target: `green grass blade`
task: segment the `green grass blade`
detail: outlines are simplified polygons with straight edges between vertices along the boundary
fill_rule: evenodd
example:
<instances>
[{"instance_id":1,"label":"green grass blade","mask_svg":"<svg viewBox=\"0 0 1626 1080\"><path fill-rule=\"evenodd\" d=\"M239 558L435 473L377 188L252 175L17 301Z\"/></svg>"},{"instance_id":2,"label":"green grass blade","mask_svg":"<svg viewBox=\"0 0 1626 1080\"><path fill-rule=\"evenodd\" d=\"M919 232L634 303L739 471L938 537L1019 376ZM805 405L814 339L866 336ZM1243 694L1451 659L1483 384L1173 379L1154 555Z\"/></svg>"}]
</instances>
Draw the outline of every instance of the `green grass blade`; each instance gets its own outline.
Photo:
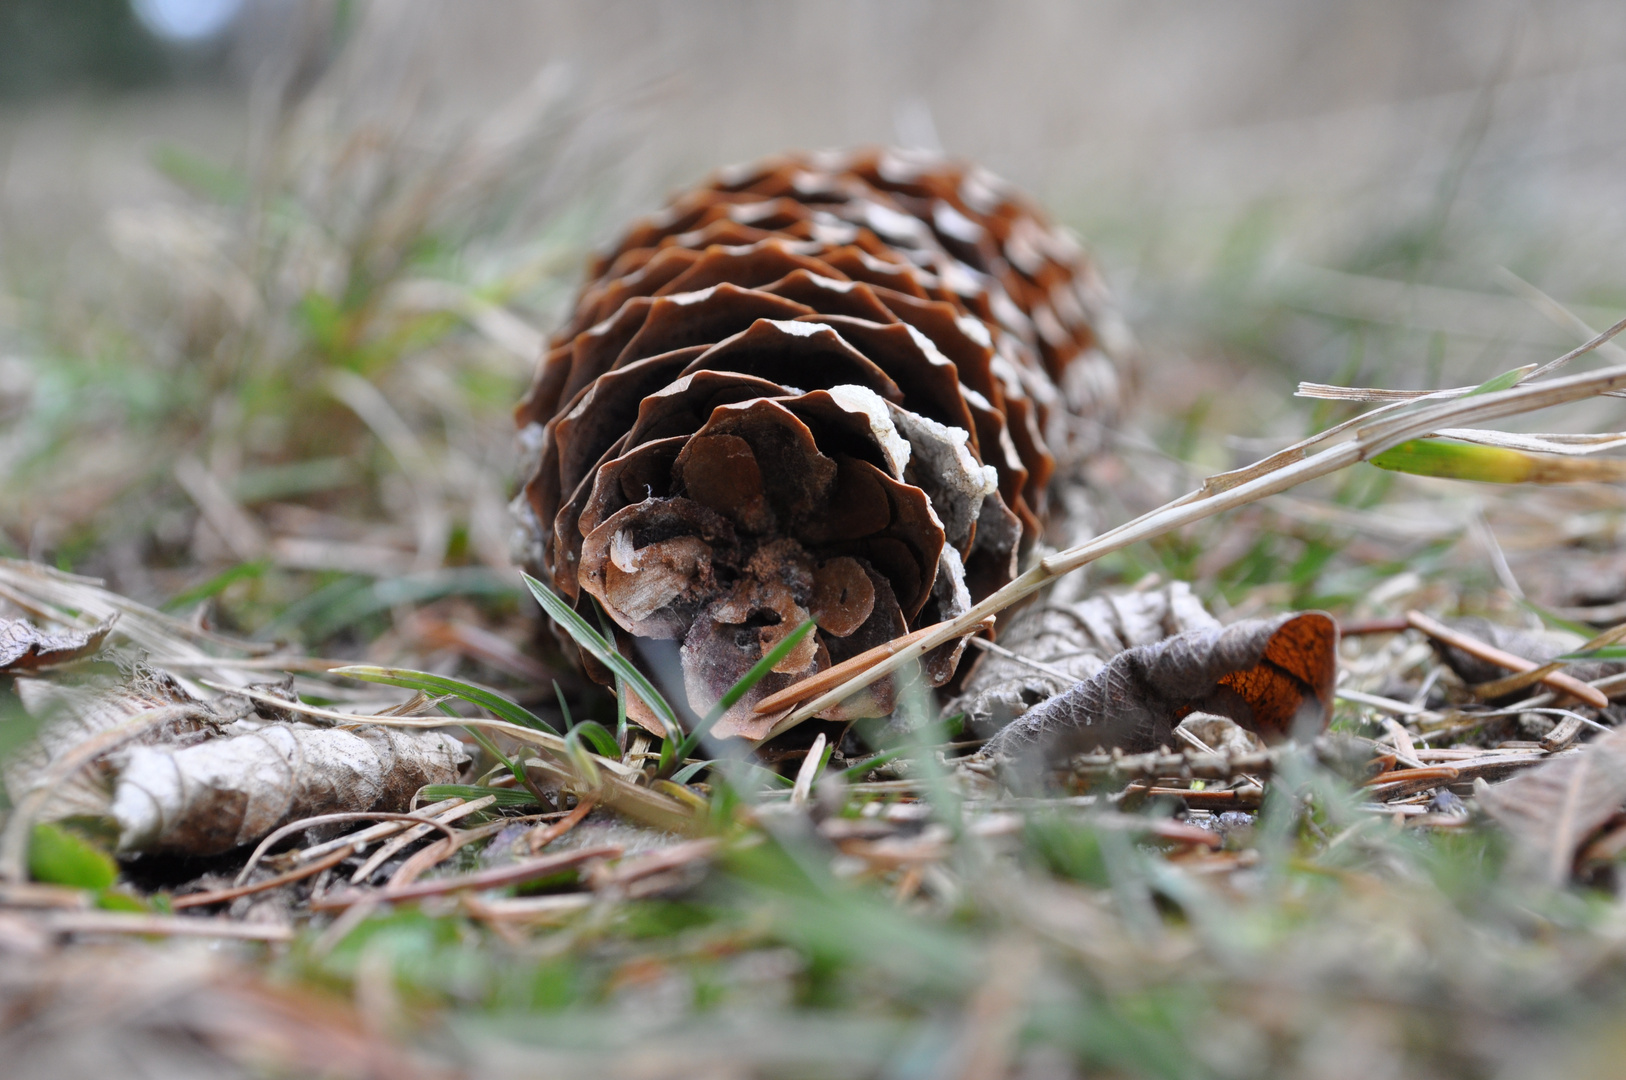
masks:
<instances>
[{"instance_id":1,"label":"green grass blade","mask_svg":"<svg viewBox=\"0 0 1626 1080\"><path fill-rule=\"evenodd\" d=\"M189 608L203 600L216 596L238 581L260 578L272 564L269 559L260 559L238 564L203 582L175 595L161 605L161 611L175 611Z\"/></svg>"},{"instance_id":2,"label":"green grass blade","mask_svg":"<svg viewBox=\"0 0 1626 1080\"><path fill-rule=\"evenodd\" d=\"M715 761L709 760L693 761L676 772L670 779L674 782L680 784L686 784L702 770L713 765Z\"/></svg>"},{"instance_id":3,"label":"green grass blade","mask_svg":"<svg viewBox=\"0 0 1626 1080\"><path fill-rule=\"evenodd\" d=\"M1533 369L1533 365L1528 365L1504 372L1486 381L1467 393L1463 397L1470 397L1511 388Z\"/></svg>"},{"instance_id":4,"label":"green grass blade","mask_svg":"<svg viewBox=\"0 0 1626 1080\"><path fill-rule=\"evenodd\" d=\"M1590 649L1585 649L1572 653L1562 655L1554 659L1570 661L1626 660L1626 645L1611 645Z\"/></svg>"},{"instance_id":5,"label":"green grass blade","mask_svg":"<svg viewBox=\"0 0 1626 1080\"><path fill-rule=\"evenodd\" d=\"M1532 474L1533 464L1529 456L1519 451L1496 447L1423 439L1404 442L1373 457L1369 463L1380 468L1418 475L1484 482L1508 484L1525 482Z\"/></svg>"},{"instance_id":6,"label":"green grass blade","mask_svg":"<svg viewBox=\"0 0 1626 1080\"><path fill-rule=\"evenodd\" d=\"M579 728L572 728L565 737L565 746L566 752L578 774L591 788L596 789L601 786L602 778L597 764L592 755L583 744L583 731Z\"/></svg>"},{"instance_id":7,"label":"green grass blade","mask_svg":"<svg viewBox=\"0 0 1626 1080\"><path fill-rule=\"evenodd\" d=\"M570 708L557 679L553 679L552 683L559 704L564 725L567 732L575 726Z\"/></svg>"},{"instance_id":8,"label":"green grass blade","mask_svg":"<svg viewBox=\"0 0 1626 1080\"><path fill-rule=\"evenodd\" d=\"M501 808L538 805L536 797L529 792L520 789L492 788L469 785L446 784L442 785L428 785L420 790L419 797L423 803L432 803L451 798L461 798L469 801L490 796L495 798L495 806Z\"/></svg>"},{"instance_id":9,"label":"green grass blade","mask_svg":"<svg viewBox=\"0 0 1626 1080\"><path fill-rule=\"evenodd\" d=\"M1588 640L1596 635L1596 629L1584 623L1563 617L1525 598L1515 598L1516 603L1535 614L1547 625L1573 633Z\"/></svg>"},{"instance_id":10,"label":"green grass blade","mask_svg":"<svg viewBox=\"0 0 1626 1080\"><path fill-rule=\"evenodd\" d=\"M856 781L873 769L877 768L901 757L907 751L902 746L875 755L841 771L835 775L845 780Z\"/></svg>"},{"instance_id":11,"label":"green grass blade","mask_svg":"<svg viewBox=\"0 0 1626 1080\"><path fill-rule=\"evenodd\" d=\"M593 628L560 597L535 578L522 572L525 584L550 617L557 623L581 646L623 680L655 711L670 741L675 745L682 742L683 736L674 710L643 673L616 651L610 641Z\"/></svg>"},{"instance_id":12,"label":"green grass blade","mask_svg":"<svg viewBox=\"0 0 1626 1080\"><path fill-rule=\"evenodd\" d=\"M621 751L612 734L602 725L595 721L585 720L570 729L572 733L579 733L578 737L590 744L601 755L612 760L621 760Z\"/></svg>"},{"instance_id":13,"label":"green grass blade","mask_svg":"<svg viewBox=\"0 0 1626 1080\"><path fill-rule=\"evenodd\" d=\"M461 725L466 732L488 753L505 768L522 785L527 782L523 769L510 758L483 732L473 725ZM463 719L448 704L442 703L439 707L445 714L459 720Z\"/></svg>"},{"instance_id":14,"label":"green grass blade","mask_svg":"<svg viewBox=\"0 0 1626 1080\"><path fill-rule=\"evenodd\" d=\"M360 680L457 697L485 708L499 718L523 727L559 734L555 728L518 704L492 691L455 679L410 669L390 668L366 665L355 665L332 670L330 674L346 676Z\"/></svg>"}]
</instances>

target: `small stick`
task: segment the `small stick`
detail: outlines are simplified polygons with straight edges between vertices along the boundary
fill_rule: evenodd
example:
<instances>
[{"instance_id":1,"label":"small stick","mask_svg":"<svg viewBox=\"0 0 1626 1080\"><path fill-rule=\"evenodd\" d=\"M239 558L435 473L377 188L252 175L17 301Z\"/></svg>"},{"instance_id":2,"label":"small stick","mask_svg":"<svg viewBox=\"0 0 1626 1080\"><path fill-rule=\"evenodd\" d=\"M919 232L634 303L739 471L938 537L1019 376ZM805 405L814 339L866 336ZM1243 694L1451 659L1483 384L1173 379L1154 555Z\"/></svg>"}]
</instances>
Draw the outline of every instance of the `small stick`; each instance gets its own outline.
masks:
<instances>
[{"instance_id":1,"label":"small stick","mask_svg":"<svg viewBox=\"0 0 1626 1080\"><path fill-rule=\"evenodd\" d=\"M265 880L245 885L175 897L171 902L172 908L178 910L222 903L311 877L342 862L353 853L353 845L348 845L323 858Z\"/></svg>"},{"instance_id":2,"label":"small stick","mask_svg":"<svg viewBox=\"0 0 1626 1080\"><path fill-rule=\"evenodd\" d=\"M1442 765L1386 772L1366 782L1362 787L1365 793L1381 800L1403 795L1407 795L1459 779L1462 771L1455 767Z\"/></svg>"},{"instance_id":3,"label":"small stick","mask_svg":"<svg viewBox=\"0 0 1626 1080\"><path fill-rule=\"evenodd\" d=\"M753 711L758 714L775 712L800 703L810 697L839 685L846 679L865 670L875 663L893 655L922 638L937 626L919 629L859 654L768 696L755 704Z\"/></svg>"},{"instance_id":4,"label":"small stick","mask_svg":"<svg viewBox=\"0 0 1626 1080\"><path fill-rule=\"evenodd\" d=\"M576 807L564 819L548 824L540 825L528 831L520 840L527 848L530 854L534 855L572 829L584 819L597 803L597 795L589 792L580 798Z\"/></svg>"},{"instance_id":5,"label":"small stick","mask_svg":"<svg viewBox=\"0 0 1626 1080\"><path fill-rule=\"evenodd\" d=\"M1413 610L1407 612L1406 617L1411 626L1432 637L1478 658L1519 673L1531 671L1540 666L1534 662L1497 648L1476 638L1456 630L1420 612ZM1543 676L1540 681L1554 690L1570 695L1596 708L1607 708L1609 701L1608 696L1586 683L1561 672L1554 671Z\"/></svg>"},{"instance_id":6,"label":"small stick","mask_svg":"<svg viewBox=\"0 0 1626 1080\"><path fill-rule=\"evenodd\" d=\"M1475 692L1483 699L1491 699L1516 692L1543 680L1548 673L1561 670L1565 665L1565 660L1554 660L1538 668L1474 687ZM1620 624L1596 636L1579 647L1575 652L1584 652L1616 644L1626 635L1626 624ZM1603 689L1591 683L1597 689Z\"/></svg>"},{"instance_id":7,"label":"small stick","mask_svg":"<svg viewBox=\"0 0 1626 1080\"><path fill-rule=\"evenodd\" d=\"M589 885L596 891L602 892L614 888L622 888L634 882L684 867L701 860L709 859L718 849L720 842L715 836L685 841L629 858L611 867L599 867L589 875Z\"/></svg>"},{"instance_id":8,"label":"small stick","mask_svg":"<svg viewBox=\"0 0 1626 1080\"><path fill-rule=\"evenodd\" d=\"M1340 639L1356 636L1399 633L1409 629L1410 625L1404 617L1393 617L1362 620L1341 623L1339 627Z\"/></svg>"}]
</instances>

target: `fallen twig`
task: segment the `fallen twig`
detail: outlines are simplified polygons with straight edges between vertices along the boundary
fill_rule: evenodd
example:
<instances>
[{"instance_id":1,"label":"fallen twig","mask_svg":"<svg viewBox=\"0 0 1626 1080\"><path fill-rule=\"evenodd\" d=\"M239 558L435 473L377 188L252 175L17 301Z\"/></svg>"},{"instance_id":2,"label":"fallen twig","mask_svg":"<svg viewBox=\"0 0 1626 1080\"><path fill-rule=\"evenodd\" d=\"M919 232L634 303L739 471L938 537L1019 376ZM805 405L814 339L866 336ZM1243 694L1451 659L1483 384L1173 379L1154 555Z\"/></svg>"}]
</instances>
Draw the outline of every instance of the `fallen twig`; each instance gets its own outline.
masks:
<instances>
[{"instance_id":1,"label":"fallen twig","mask_svg":"<svg viewBox=\"0 0 1626 1080\"><path fill-rule=\"evenodd\" d=\"M60 933L100 933L227 938L271 942L290 942L295 936L294 928L283 925L245 922L226 918L186 917L94 911L78 912L54 912L39 919L39 924L49 931Z\"/></svg>"},{"instance_id":2,"label":"fallen twig","mask_svg":"<svg viewBox=\"0 0 1626 1080\"><path fill-rule=\"evenodd\" d=\"M342 862L354 852L354 846L350 845L333 852L323 858L259 882L175 897L170 905L177 910L223 903L248 895L278 887L311 877Z\"/></svg>"},{"instance_id":3,"label":"fallen twig","mask_svg":"<svg viewBox=\"0 0 1626 1080\"><path fill-rule=\"evenodd\" d=\"M563 819L555 822L539 825L528 831L519 842L525 845L530 854L534 855L579 824L596 805L598 799L590 792L580 798L576 807Z\"/></svg>"},{"instance_id":4,"label":"fallen twig","mask_svg":"<svg viewBox=\"0 0 1626 1080\"><path fill-rule=\"evenodd\" d=\"M1410 625L1433 638L1488 662L1515 672L1533 672L1541 666L1527 659L1505 651L1469 635L1456 630L1420 612L1414 610L1407 612L1406 617ZM1605 708L1609 704L1607 695L1586 683L1559 671L1548 671L1539 681L1553 689L1576 698L1596 708Z\"/></svg>"}]
</instances>

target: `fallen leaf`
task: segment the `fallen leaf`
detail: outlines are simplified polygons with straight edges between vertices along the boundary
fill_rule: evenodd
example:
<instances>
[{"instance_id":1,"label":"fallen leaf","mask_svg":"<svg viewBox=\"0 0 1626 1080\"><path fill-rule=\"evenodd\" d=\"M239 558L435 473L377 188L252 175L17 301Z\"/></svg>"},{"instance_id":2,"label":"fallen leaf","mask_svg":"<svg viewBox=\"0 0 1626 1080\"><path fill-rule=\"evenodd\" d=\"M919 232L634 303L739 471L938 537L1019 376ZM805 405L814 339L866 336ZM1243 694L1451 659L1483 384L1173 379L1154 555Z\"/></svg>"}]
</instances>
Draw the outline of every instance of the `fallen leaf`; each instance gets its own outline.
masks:
<instances>
[{"instance_id":1,"label":"fallen leaf","mask_svg":"<svg viewBox=\"0 0 1626 1080\"><path fill-rule=\"evenodd\" d=\"M1161 588L1093 596L1075 604L1036 604L1018 613L1000 632L997 640L1002 652L985 652L970 671L960 696L945 707L945 714L964 713L972 730L989 736L1039 704L1100 672L1112 657L1134 647L1153 644L1184 632L1217 628L1220 624L1205 610L1186 582L1175 582Z\"/></svg>"},{"instance_id":2,"label":"fallen leaf","mask_svg":"<svg viewBox=\"0 0 1626 1080\"><path fill-rule=\"evenodd\" d=\"M116 620L116 616L87 631L68 631L61 633L46 633L24 620L0 619L0 674L14 674L66 663L86 657L98 651Z\"/></svg>"},{"instance_id":3,"label":"fallen leaf","mask_svg":"<svg viewBox=\"0 0 1626 1080\"><path fill-rule=\"evenodd\" d=\"M1185 632L1152 644L1139 645L1116 655L1090 678L1042 703L1000 730L986 745L985 753L1037 764L1100 747L1135 753L1170 744L1175 724L1195 711L1225 716L1270 743L1321 732L1330 719L1336 667L1337 624L1325 613L1309 612Z\"/></svg>"},{"instance_id":4,"label":"fallen leaf","mask_svg":"<svg viewBox=\"0 0 1626 1080\"><path fill-rule=\"evenodd\" d=\"M1516 873L1557 887L1567 881L1576 853L1593 832L1610 820L1626 801L1626 731L1616 730L1600 736L1580 750L1557 755L1542 765L1489 788L1477 800L1480 807L1506 830L1513 843L1511 864Z\"/></svg>"},{"instance_id":5,"label":"fallen leaf","mask_svg":"<svg viewBox=\"0 0 1626 1080\"><path fill-rule=\"evenodd\" d=\"M269 723L260 729L184 747L136 746L129 751L118 771L110 813L118 827L120 851L170 851L196 855L220 853L257 840L286 823L315 815L351 811L403 811L420 786L455 782L467 753L450 735L366 727L352 731Z\"/></svg>"}]
</instances>

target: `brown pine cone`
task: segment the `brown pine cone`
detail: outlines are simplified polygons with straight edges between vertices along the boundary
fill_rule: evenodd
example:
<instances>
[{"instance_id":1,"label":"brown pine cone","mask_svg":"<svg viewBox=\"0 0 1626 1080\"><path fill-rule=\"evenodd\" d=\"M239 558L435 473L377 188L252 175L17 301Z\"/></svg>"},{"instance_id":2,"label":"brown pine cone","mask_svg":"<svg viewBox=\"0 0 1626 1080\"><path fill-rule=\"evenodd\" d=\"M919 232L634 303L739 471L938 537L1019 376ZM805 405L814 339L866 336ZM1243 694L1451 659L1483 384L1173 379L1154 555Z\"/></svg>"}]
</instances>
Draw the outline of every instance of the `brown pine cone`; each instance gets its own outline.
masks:
<instances>
[{"instance_id":1,"label":"brown pine cone","mask_svg":"<svg viewBox=\"0 0 1626 1080\"><path fill-rule=\"evenodd\" d=\"M1117 368L1128 342L1083 251L1004 183L981 170L907 152L871 151L790 155L723 171L629 230L593 263L569 325L553 340L516 418L534 464L517 504L527 566L584 610L593 596L619 627L622 647L659 677L680 670L687 703L700 716L771 647L810 616L819 627L719 722L714 734L759 737L779 717L751 712L755 700L912 629L955 616L1011 579L1043 526L1051 480L1074 472L1120 404ZM886 679L821 716L847 720L890 713L894 692ZM941 686L957 665L962 642L927 657L927 681ZM658 732L652 716L633 702L633 716Z\"/></svg>"}]
</instances>

